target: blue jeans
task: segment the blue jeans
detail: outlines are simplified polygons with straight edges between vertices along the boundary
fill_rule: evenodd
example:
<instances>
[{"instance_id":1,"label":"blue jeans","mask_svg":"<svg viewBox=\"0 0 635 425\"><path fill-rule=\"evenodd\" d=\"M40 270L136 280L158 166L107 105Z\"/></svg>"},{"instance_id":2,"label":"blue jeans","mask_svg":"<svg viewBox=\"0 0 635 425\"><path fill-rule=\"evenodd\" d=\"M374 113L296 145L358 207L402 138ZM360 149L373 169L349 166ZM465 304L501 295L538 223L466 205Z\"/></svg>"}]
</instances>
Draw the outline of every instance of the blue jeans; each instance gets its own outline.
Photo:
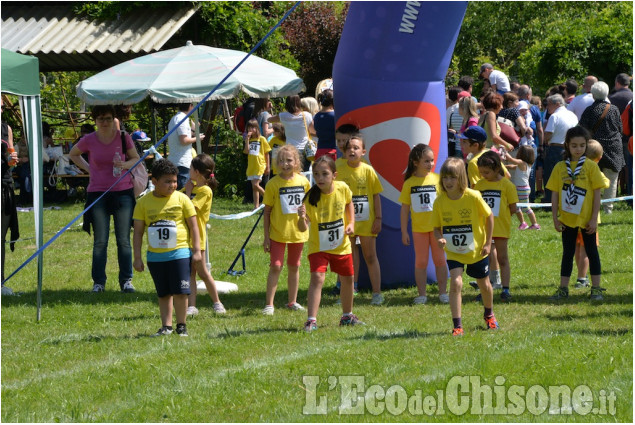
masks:
<instances>
[{"instance_id":1,"label":"blue jeans","mask_svg":"<svg viewBox=\"0 0 635 425\"><path fill-rule=\"evenodd\" d=\"M114 220L119 272L119 282L120 286L129 279L133 278L132 261L132 250L130 240L130 235L133 211L135 206L135 200L131 189L127 191L115 192L107 194L95 204L91 210L94 235L92 266L92 279L95 284L105 285L107 279L106 275L107 251L110 229L110 215Z\"/></svg>"},{"instance_id":2,"label":"blue jeans","mask_svg":"<svg viewBox=\"0 0 635 425\"><path fill-rule=\"evenodd\" d=\"M530 188L529 201L533 203L535 200L536 186L535 182L536 178L535 174L537 165L538 151L537 146L533 143L534 156L535 160L530 169L529 184Z\"/></svg>"},{"instance_id":3,"label":"blue jeans","mask_svg":"<svg viewBox=\"0 0 635 425\"><path fill-rule=\"evenodd\" d=\"M554 168L557 163L563 160L564 144L562 147L558 146L548 146L546 150L546 156L544 161L543 176L544 194L545 192L543 199L545 203L551 203L551 191L546 188L547 183Z\"/></svg>"},{"instance_id":4,"label":"blue jeans","mask_svg":"<svg viewBox=\"0 0 635 425\"><path fill-rule=\"evenodd\" d=\"M178 166L177 185L177 190L181 190L185 185L188 180L189 180L190 176L189 171L191 170L187 167L182 166Z\"/></svg>"}]
</instances>

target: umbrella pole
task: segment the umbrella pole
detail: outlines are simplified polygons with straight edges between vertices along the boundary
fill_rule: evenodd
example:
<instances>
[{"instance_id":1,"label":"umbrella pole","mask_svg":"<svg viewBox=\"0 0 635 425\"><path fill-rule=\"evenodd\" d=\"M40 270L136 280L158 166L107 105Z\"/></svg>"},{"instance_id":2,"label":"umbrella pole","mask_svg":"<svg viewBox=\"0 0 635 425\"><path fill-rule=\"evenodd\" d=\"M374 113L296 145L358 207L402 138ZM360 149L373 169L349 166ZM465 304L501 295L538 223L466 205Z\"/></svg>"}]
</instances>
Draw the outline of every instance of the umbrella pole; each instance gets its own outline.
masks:
<instances>
[{"instance_id":1,"label":"umbrella pole","mask_svg":"<svg viewBox=\"0 0 635 425\"><path fill-rule=\"evenodd\" d=\"M200 130L198 112L198 108L193 110L192 116L195 126L195 136L196 140L197 154L198 154L202 153L200 135Z\"/></svg>"},{"instance_id":2,"label":"umbrella pole","mask_svg":"<svg viewBox=\"0 0 635 425\"><path fill-rule=\"evenodd\" d=\"M157 133L156 116L157 112L153 101L151 100L150 99L151 112L151 116L152 136L152 140L155 141L157 140Z\"/></svg>"}]
</instances>

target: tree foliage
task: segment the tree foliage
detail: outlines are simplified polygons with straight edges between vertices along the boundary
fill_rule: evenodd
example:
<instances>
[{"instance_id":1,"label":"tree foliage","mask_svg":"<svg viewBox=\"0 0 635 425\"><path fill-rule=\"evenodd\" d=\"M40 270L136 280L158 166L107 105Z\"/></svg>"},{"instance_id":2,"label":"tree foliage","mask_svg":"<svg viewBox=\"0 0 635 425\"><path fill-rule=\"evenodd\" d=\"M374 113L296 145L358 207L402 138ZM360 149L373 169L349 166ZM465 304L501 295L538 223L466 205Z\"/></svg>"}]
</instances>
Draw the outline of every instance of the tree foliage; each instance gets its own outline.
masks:
<instances>
[{"instance_id":1,"label":"tree foliage","mask_svg":"<svg viewBox=\"0 0 635 425\"><path fill-rule=\"evenodd\" d=\"M454 56L459 58L449 74L448 84L455 84L460 75L477 76L482 63L489 62L512 78L533 86L536 93L543 93L550 86L570 78L582 79L588 72L611 82L618 72L632 72L632 2L545 2L469 2L464 20L457 41Z\"/></svg>"}]
</instances>

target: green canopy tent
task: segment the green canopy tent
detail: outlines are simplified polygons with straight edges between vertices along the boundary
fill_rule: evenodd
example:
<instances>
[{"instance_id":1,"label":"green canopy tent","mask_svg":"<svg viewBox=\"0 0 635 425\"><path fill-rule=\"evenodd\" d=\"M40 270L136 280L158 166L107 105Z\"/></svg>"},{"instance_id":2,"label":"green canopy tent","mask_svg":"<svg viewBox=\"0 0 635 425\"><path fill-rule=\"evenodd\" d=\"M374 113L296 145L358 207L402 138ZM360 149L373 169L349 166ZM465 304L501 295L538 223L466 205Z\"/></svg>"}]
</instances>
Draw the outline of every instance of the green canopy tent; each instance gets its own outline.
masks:
<instances>
[{"instance_id":1,"label":"green canopy tent","mask_svg":"<svg viewBox=\"0 0 635 425\"><path fill-rule=\"evenodd\" d=\"M34 195L33 200L34 208L36 245L39 252L43 240L42 206L43 200L43 187L42 134L39 73L39 61L36 57L23 55L2 48L0 57L1 61L1 92L19 96L19 100L29 151L32 180ZM37 320L40 321L41 307L42 275L43 260L41 252L37 256L38 272L37 299Z\"/></svg>"}]
</instances>

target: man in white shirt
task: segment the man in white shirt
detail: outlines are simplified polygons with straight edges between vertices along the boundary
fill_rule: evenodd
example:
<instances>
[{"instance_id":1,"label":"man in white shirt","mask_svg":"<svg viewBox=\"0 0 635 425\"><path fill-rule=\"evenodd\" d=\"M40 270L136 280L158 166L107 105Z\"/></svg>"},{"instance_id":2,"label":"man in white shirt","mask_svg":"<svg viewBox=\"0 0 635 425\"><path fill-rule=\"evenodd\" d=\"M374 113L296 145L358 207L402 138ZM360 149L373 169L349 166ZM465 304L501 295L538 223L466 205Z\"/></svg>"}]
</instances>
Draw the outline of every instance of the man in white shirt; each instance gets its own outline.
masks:
<instances>
[{"instance_id":1,"label":"man in white shirt","mask_svg":"<svg viewBox=\"0 0 635 425\"><path fill-rule=\"evenodd\" d=\"M546 156L544 162L543 177L543 181L547 183L555 165L563 159L564 145L565 137L568 130L578 124L578 119L575 114L566 108L564 98L558 93L547 98L547 110L550 115L549 119L544 130L546 150ZM545 189L544 202L551 202L551 191Z\"/></svg>"},{"instance_id":2,"label":"man in white shirt","mask_svg":"<svg viewBox=\"0 0 635 425\"><path fill-rule=\"evenodd\" d=\"M591 87L599 80L594 76L588 75L590 76L585 77L582 88L583 88L584 92L583 94L577 96L571 101L567 107L568 110L572 112L577 116L578 120L580 119L584 110L594 102L591 92Z\"/></svg>"},{"instance_id":3,"label":"man in white shirt","mask_svg":"<svg viewBox=\"0 0 635 425\"><path fill-rule=\"evenodd\" d=\"M510 83L508 78L502 71L494 70L492 64L486 63L481 66L479 76L481 79L485 78L489 79L490 84L493 89L498 93L502 95L503 94L510 91Z\"/></svg>"},{"instance_id":4,"label":"man in white shirt","mask_svg":"<svg viewBox=\"0 0 635 425\"><path fill-rule=\"evenodd\" d=\"M192 159L192 144L196 142L196 138L192 136L192 132L189 117L172 133L168 137L168 147L169 151L168 160L177 166L179 172L177 178L177 190L182 189L189 178L189 170ZM193 108L193 104L188 103L178 105L179 112L170 120L168 127L168 132L178 125ZM204 134L199 134L202 141L205 137Z\"/></svg>"}]
</instances>

